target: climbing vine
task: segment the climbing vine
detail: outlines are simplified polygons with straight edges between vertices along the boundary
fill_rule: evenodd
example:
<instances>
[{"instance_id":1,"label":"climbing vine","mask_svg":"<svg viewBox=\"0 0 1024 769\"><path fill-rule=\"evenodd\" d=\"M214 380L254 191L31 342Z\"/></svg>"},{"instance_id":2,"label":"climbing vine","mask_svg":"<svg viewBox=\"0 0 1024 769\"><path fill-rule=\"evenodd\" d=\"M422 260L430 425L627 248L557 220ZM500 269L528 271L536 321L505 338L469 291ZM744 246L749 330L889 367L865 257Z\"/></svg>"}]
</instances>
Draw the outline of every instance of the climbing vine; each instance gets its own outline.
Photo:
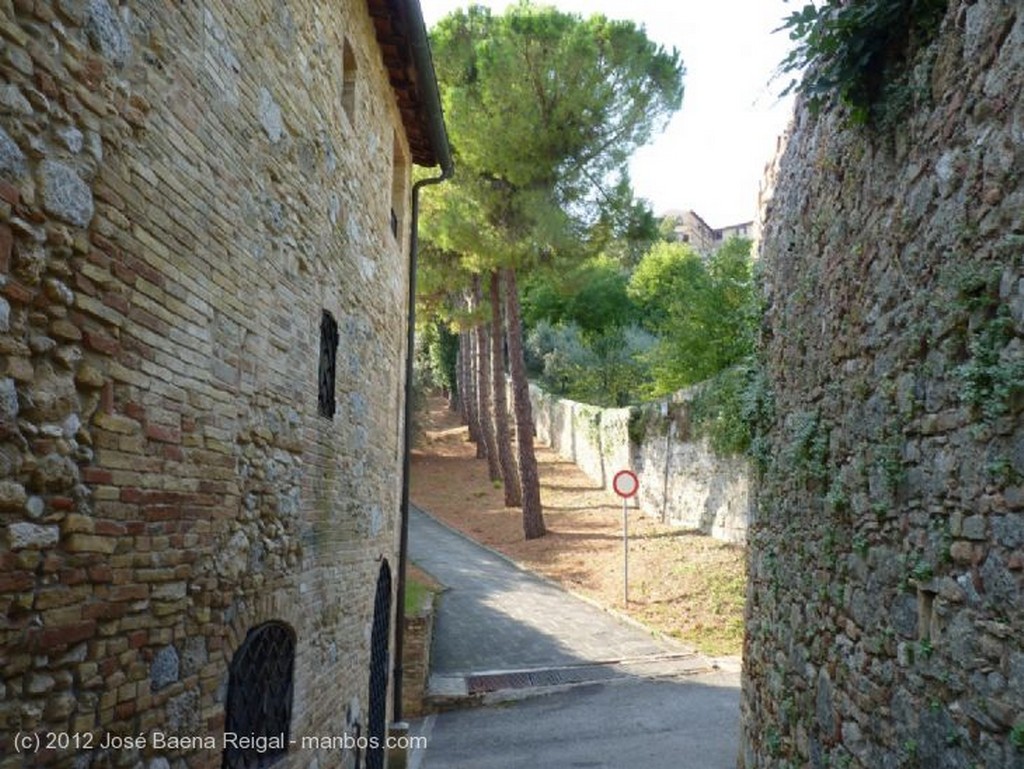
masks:
<instances>
[{"instance_id":1,"label":"climbing vine","mask_svg":"<svg viewBox=\"0 0 1024 769\"><path fill-rule=\"evenodd\" d=\"M787 17L779 30L788 30L789 37L798 43L780 65L780 73L804 74L791 80L784 93L798 92L806 96L809 108L815 112L837 99L849 108L852 121L859 124L869 123L907 101L904 88L894 88L892 84L906 76L906 64L913 52L929 43L935 36L948 5L948 0L828 0L821 5L807 4Z\"/></svg>"}]
</instances>

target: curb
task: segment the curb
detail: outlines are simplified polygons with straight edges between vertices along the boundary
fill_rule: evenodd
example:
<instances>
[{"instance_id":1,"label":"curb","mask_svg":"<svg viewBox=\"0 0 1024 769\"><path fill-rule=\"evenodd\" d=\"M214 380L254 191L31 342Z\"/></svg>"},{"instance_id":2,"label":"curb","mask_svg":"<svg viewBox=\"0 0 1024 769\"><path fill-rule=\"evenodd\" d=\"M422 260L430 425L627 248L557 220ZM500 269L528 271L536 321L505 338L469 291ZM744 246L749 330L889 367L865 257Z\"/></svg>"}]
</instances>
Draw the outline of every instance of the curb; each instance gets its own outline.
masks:
<instances>
[{"instance_id":1,"label":"curb","mask_svg":"<svg viewBox=\"0 0 1024 769\"><path fill-rule=\"evenodd\" d=\"M667 655L663 657L639 658L591 662L552 668L536 668L488 671L477 673L449 673L432 675L425 698L431 712L436 713L524 700L572 690L579 687L622 685L644 679L649 681L694 678L710 675L730 675L735 673L719 669L710 664L685 665L685 660L711 662L697 655ZM522 675L531 673L541 675L555 673L555 681L549 681L499 687L470 692L469 680L481 676ZM577 680L557 681L558 673L576 670L582 671L602 669L614 670L614 674L591 677L585 674Z\"/></svg>"}]
</instances>

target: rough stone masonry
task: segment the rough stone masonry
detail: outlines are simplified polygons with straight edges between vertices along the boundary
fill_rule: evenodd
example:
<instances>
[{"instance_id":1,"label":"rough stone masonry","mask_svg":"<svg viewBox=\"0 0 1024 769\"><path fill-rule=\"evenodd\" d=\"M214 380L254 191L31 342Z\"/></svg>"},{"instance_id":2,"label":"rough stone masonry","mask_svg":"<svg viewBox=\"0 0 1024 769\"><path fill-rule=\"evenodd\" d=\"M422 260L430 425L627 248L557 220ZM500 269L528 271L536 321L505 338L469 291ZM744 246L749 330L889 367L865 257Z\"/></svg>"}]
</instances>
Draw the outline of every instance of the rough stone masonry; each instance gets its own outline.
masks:
<instances>
[{"instance_id":1,"label":"rough stone masonry","mask_svg":"<svg viewBox=\"0 0 1024 769\"><path fill-rule=\"evenodd\" d=\"M396 565L408 266L409 174L414 160L378 33L398 3L249 0L160 3L110 0L0 0L0 522L0 766L221 767L222 748L207 741L225 732L226 702L247 692L246 666L229 675L233 657L258 628L272 628L274 643L258 650L295 669L278 694L290 736L368 734L368 672L375 601L388 627L391 582L378 580ZM282 766L353 766L358 751L289 750ZM156 731L182 737L175 747L156 749L152 741L99 745ZM41 744L13 743L17 734L42 736Z\"/></svg>"},{"instance_id":2,"label":"rough stone masonry","mask_svg":"<svg viewBox=\"0 0 1024 769\"><path fill-rule=\"evenodd\" d=\"M815 117L799 108L765 215L761 249L766 281L763 341L766 417L756 521L751 528L743 706L743 767L1024 768L1024 212L1024 15L1016 1L951 2L937 40L919 54L907 94L915 105L906 119L886 131L851 128L835 110Z\"/></svg>"}]
</instances>

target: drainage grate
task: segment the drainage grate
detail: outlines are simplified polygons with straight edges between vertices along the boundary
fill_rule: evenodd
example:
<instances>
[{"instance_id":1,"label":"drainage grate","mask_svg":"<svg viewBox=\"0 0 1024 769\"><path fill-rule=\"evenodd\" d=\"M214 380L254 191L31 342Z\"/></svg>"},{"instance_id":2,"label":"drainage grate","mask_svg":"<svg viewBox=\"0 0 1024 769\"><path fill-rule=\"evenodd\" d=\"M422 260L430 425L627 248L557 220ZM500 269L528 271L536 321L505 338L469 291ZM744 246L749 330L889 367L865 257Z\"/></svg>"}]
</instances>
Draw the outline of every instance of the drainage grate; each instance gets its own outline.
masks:
<instances>
[{"instance_id":1,"label":"drainage grate","mask_svg":"<svg viewBox=\"0 0 1024 769\"><path fill-rule=\"evenodd\" d=\"M468 676L466 682L468 694L480 694L495 691L607 680L624 676L625 674L608 665L599 665L504 673Z\"/></svg>"}]
</instances>

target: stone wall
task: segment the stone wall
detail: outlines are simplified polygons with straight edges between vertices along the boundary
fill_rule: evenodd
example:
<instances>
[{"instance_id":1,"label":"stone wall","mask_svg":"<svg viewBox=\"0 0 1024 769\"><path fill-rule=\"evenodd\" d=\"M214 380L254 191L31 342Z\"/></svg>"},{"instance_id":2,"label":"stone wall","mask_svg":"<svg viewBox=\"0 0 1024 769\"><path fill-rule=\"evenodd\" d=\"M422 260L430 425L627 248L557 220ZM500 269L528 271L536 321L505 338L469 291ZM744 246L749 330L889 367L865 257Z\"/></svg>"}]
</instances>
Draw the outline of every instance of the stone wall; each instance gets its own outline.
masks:
<instances>
[{"instance_id":1,"label":"stone wall","mask_svg":"<svg viewBox=\"0 0 1024 769\"><path fill-rule=\"evenodd\" d=\"M612 493L612 479L619 470L632 469L640 481L636 503L641 512L669 524L700 531L727 542L744 543L750 513L749 466L744 458L718 456L705 440L693 437L689 428L689 392L684 391L670 401L649 405L642 413L629 408L603 409L552 396L531 385L531 396L537 437L580 468L594 481Z\"/></svg>"},{"instance_id":2,"label":"stone wall","mask_svg":"<svg viewBox=\"0 0 1024 769\"><path fill-rule=\"evenodd\" d=\"M269 620L285 622L296 634L291 736L344 734L366 723L370 623L380 563L395 559L401 452L402 361L407 284L409 148L365 2L145 2L0 0L0 521L0 644L0 766L220 766L220 749L74 751L18 756L10 749L15 732L68 732L97 745L108 735L220 736L224 726L228 663L250 628ZM318 415L319 326L325 309L339 326L334 418ZM352 753L292 750L284 766L351 766ZM394 236L389 215L393 206L401 217Z\"/></svg>"},{"instance_id":3,"label":"stone wall","mask_svg":"<svg viewBox=\"0 0 1024 769\"><path fill-rule=\"evenodd\" d=\"M755 525L751 528L743 706L743 767L1023 767L1024 752L1024 207L1024 17L1017 2L951 2L938 39L914 61L913 109L895 128L876 130L850 127L836 111L814 117L798 107L762 229L766 313L762 342L767 412Z\"/></svg>"}]
</instances>

